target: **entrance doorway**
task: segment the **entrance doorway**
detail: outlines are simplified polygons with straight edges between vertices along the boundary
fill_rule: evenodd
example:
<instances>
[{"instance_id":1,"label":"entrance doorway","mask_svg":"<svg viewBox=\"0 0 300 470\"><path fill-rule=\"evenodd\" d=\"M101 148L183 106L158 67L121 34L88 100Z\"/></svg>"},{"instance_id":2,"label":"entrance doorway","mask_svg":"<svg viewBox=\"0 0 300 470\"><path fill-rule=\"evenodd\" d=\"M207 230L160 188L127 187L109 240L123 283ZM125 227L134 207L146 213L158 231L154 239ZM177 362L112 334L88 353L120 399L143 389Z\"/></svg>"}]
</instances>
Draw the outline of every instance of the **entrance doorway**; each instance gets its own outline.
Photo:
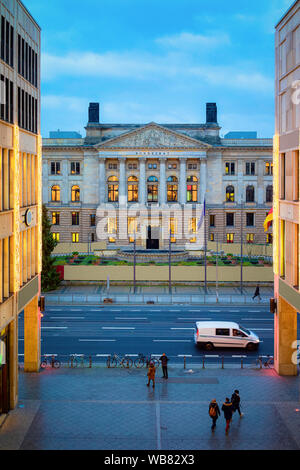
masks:
<instances>
[{"instance_id":1,"label":"entrance doorway","mask_svg":"<svg viewBox=\"0 0 300 470\"><path fill-rule=\"evenodd\" d=\"M152 227L150 224L147 229L147 233L146 248L150 250L158 250L159 248L159 227Z\"/></svg>"}]
</instances>

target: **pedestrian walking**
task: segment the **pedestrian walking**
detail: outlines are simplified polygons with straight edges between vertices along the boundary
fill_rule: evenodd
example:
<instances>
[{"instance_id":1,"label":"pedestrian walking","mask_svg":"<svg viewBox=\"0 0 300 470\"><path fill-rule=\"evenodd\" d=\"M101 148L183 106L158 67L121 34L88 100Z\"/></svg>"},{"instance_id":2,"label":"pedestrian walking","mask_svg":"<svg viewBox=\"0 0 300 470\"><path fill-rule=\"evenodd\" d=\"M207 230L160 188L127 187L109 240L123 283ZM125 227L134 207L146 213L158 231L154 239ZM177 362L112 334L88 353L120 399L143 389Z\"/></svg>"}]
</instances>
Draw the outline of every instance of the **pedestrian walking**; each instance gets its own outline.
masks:
<instances>
[{"instance_id":1,"label":"pedestrian walking","mask_svg":"<svg viewBox=\"0 0 300 470\"><path fill-rule=\"evenodd\" d=\"M150 386L150 382L152 379L153 388L155 388L155 377L156 369L153 363L151 362L150 362L147 375L148 377L148 381L147 386Z\"/></svg>"},{"instance_id":2,"label":"pedestrian walking","mask_svg":"<svg viewBox=\"0 0 300 470\"><path fill-rule=\"evenodd\" d=\"M229 430L229 429L232 418L233 410L233 406L229 399L230 398L226 398L224 404L223 402L222 410L224 413L224 417L226 421L226 426L225 431L227 435Z\"/></svg>"},{"instance_id":3,"label":"pedestrian walking","mask_svg":"<svg viewBox=\"0 0 300 470\"><path fill-rule=\"evenodd\" d=\"M165 353L163 353L159 360L161 361L162 365L163 376L162 378L168 379L168 368L167 364L169 359L168 358Z\"/></svg>"},{"instance_id":4,"label":"pedestrian walking","mask_svg":"<svg viewBox=\"0 0 300 470\"><path fill-rule=\"evenodd\" d=\"M215 398L210 402L209 407L209 416L210 416L212 420L212 424L211 428L213 432L215 428L217 420L220 415L220 410Z\"/></svg>"},{"instance_id":5,"label":"pedestrian walking","mask_svg":"<svg viewBox=\"0 0 300 470\"><path fill-rule=\"evenodd\" d=\"M238 411L238 412L241 418L243 415L243 413L241 413L240 406L240 399L239 390L235 390L233 394L232 395L231 400L233 408L233 412Z\"/></svg>"},{"instance_id":6,"label":"pedestrian walking","mask_svg":"<svg viewBox=\"0 0 300 470\"><path fill-rule=\"evenodd\" d=\"M252 298L254 301L254 298L259 297L260 302L261 301L260 290L259 284L257 284L255 292Z\"/></svg>"}]
</instances>

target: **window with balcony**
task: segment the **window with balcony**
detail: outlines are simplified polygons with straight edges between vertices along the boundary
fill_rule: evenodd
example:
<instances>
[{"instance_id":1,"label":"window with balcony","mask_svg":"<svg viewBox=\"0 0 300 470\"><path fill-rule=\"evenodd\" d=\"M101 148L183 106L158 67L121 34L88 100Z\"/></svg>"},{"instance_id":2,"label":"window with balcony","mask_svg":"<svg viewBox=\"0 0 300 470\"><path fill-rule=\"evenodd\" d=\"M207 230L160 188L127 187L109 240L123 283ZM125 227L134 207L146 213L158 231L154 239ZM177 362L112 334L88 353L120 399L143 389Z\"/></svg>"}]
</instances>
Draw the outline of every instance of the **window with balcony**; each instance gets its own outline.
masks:
<instances>
[{"instance_id":1,"label":"window with balcony","mask_svg":"<svg viewBox=\"0 0 300 470\"><path fill-rule=\"evenodd\" d=\"M167 178L167 201L170 202L177 202L178 198L178 181L177 177L173 176L171 176Z\"/></svg>"},{"instance_id":2,"label":"window with balcony","mask_svg":"<svg viewBox=\"0 0 300 470\"><path fill-rule=\"evenodd\" d=\"M54 202L60 202L60 187L57 185L53 185L51 189L51 201Z\"/></svg>"},{"instance_id":3,"label":"window with balcony","mask_svg":"<svg viewBox=\"0 0 300 470\"><path fill-rule=\"evenodd\" d=\"M117 176L110 176L108 179L108 202L118 202L119 188L119 181Z\"/></svg>"},{"instance_id":4,"label":"window with balcony","mask_svg":"<svg viewBox=\"0 0 300 470\"><path fill-rule=\"evenodd\" d=\"M196 176L189 176L187 179L187 203L192 202L197 202L198 194L198 180Z\"/></svg>"},{"instance_id":5,"label":"window with balcony","mask_svg":"<svg viewBox=\"0 0 300 470\"><path fill-rule=\"evenodd\" d=\"M79 202L80 200L80 190L79 186L75 185L71 187L71 201L74 202Z\"/></svg>"},{"instance_id":6,"label":"window with balcony","mask_svg":"<svg viewBox=\"0 0 300 470\"><path fill-rule=\"evenodd\" d=\"M226 202L234 202L235 200L235 190L233 186L231 185L229 186L227 186L226 191Z\"/></svg>"},{"instance_id":7,"label":"window with balcony","mask_svg":"<svg viewBox=\"0 0 300 470\"><path fill-rule=\"evenodd\" d=\"M150 176L147 181L147 201L150 202L157 202L158 200L158 181L157 177L153 176Z\"/></svg>"},{"instance_id":8,"label":"window with balcony","mask_svg":"<svg viewBox=\"0 0 300 470\"><path fill-rule=\"evenodd\" d=\"M130 176L128 179L128 202L138 202L138 178L135 176Z\"/></svg>"}]
</instances>

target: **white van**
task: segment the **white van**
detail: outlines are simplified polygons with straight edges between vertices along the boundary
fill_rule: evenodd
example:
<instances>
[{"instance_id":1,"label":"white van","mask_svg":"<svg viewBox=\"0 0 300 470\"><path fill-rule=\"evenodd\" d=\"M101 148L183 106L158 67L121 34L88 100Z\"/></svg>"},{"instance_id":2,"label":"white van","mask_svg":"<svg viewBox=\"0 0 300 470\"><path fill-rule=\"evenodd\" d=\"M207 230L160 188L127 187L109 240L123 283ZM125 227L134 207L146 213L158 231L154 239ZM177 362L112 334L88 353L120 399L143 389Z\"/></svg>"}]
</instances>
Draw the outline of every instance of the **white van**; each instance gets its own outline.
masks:
<instances>
[{"instance_id":1,"label":"white van","mask_svg":"<svg viewBox=\"0 0 300 470\"><path fill-rule=\"evenodd\" d=\"M257 335L237 323L231 322L207 321L205 322L200 321L196 323L196 327L194 337L195 344L203 347L208 351L212 350L215 347L228 348L245 348L250 351L256 350L258 348L260 341Z\"/></svg>"}]
</instances>

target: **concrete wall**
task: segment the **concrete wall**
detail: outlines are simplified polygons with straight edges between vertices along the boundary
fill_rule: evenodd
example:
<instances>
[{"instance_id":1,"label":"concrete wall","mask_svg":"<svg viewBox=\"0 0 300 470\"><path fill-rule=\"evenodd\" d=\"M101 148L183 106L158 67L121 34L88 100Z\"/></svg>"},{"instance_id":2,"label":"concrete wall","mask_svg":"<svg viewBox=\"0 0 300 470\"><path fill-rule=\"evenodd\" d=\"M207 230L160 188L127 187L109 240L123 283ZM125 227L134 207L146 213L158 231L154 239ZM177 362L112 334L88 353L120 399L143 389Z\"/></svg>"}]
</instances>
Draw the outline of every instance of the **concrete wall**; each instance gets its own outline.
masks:
<instances>
[{"instance_id":1,"label":"concrete wall","mask_svg":"<svg viewBox=\"0 0 300 470\"><path fill-rule=\"evenodd\" d=\"M108 276L111 281L133 281L133 266L70 266L66 265L64 272L64 279L68 281L106 281ZM168 281L169 277L169 270L168 266L136 266L136 281ZM200 266L174 266L172 269L172 281L204 281L204 267ZM243 267L243 278L244 282L273 282L273 272L272 267ZM218 282L238 282L240 279L240 266L224 267L218 266ZM212 266L207 266L207 280L213 282L216 280L216 267Z\"/></svg>"}]
</instances>

